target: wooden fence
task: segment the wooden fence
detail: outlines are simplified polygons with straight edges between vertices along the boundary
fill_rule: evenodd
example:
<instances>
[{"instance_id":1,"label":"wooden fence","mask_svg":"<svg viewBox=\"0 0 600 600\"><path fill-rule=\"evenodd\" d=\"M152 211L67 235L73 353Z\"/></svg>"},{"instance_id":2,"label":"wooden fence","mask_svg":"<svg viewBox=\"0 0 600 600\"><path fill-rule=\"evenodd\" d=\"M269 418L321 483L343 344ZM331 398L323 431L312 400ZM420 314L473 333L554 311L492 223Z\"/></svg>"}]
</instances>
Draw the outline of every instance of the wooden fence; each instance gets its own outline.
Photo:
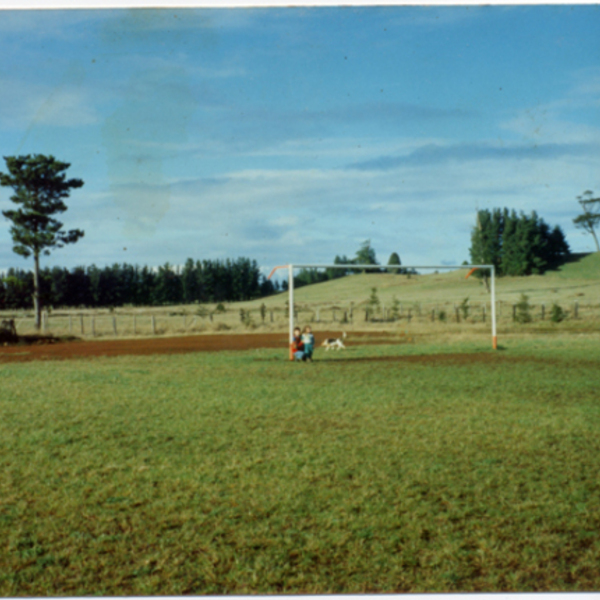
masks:
<instances>
[{"instance_id":1,"label":"wooden fence","mask_svg":"<svg viewBox=\"0 0 600 600\"><path fill-rule=\"evenodd\" d=\"M283 306L273 309L238 309L231 307L222 312L206 311L201 314L135 313L66 313L58 311L51 313L42 313L42 333L62 336L91 337L120 337L188 334L250 328L284 328L288 323L287 307ZM309 324L331 328L338 328L344 324L355 328L416 323L490 323L491 308L489 303L454 303L400 302L390 306L382 304L375 308L367 305L342 304L313 306L298 304L295 308L296 322L300 325ZM595 320L600 318L600 303L594 304L575 301L561 306L563 320ZM497 301L497 320L499 324L522 321L523 311L516 302ZM526 308L526 322L551 321L553 302L530 303ZM18 335L35 334L33 314L29 311L21 313L11 313L7 311L1 317L14 319Z\"/></svg>"}]
</instances>

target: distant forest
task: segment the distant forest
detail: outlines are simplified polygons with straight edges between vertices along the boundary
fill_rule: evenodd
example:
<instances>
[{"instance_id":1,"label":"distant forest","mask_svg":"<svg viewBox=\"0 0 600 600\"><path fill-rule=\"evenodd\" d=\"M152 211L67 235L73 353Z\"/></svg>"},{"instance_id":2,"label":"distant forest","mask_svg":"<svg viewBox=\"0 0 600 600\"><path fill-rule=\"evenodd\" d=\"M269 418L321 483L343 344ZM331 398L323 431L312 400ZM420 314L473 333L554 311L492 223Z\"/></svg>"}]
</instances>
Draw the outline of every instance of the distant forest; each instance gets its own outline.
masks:
<instances>
[{"instance_id":1,"label":"distant forest","mask_svg":"<svg viewBox=\"0 0 600 600\"><path fill-rule=\"evenodd\" d=\"M260 270L255 260L244 258L220 260L194 260L190 258L181 269L167 263L157 269L126 264L115 264L101 268L94 265L87 267L79 266L69 270L63 267L47 267L40 270L41 297L43 306L71 308L82 307L99 308L128 306L158 306L182 304L244 301L268 296L288 288L286 279L281 286L278 281L267 280ZM0 275L0 309L29 309L33 307L33 271L11 268L5 275ZM351 269L329 269L325 272L303 269L293 278L296 287L345 276L351 273ZM353 264L349 259L336 256L335 264Z\"/></svg>"},{"instance_id":2,"label":"distant forest","mask_svg":"<svg viewBox=\"0 0 600 600\"><path fill-rule=\"evenodd\" d=\"M61 266L39 270L42 306L72 308L83 307L158 306L182 304L244 301L268 296L287 289L287 279L281 285L276 281L268 280L261 272L255 260L244 258L220 260L194 260L189 257L183 267L176 267L168 263L158 268L125 264L116 264L102 268L92 265L88 267L79 266L69 270ZM0 309L30 309L33 305L33 271L12 268L4 275L0 275ZM336 256L333 264L349 265L348 269L328 269L324 271L302 269L293 279L296 287L345 276L358 270L349 268L353 264L377 264L374 251L370 245L370 241L365 241L354 259ZM399 264L399 258L396 253L389 264Z\"/></svg>"},{"instance_id":3,"label":"distant forest","mask_svg":"<svg viewBox=\"0 0 600 600\"><path fill-rule=\"evenodd\" d=\"M155 269L124 264L116 264L102 268L93 265L88 267L76 267L70 270L61 267L45 268L40 273L42 300L44 306L57 307L106 307L164 305L248 300L270 295L280 290L278 284L268 280L261 274L256 261L246 258L234 260L187 260L182 269L168 264ZM33 307L33 272L11 268L6 275L0 277L0 308L8 309L29 308Z\"/></svg>"}]
</instances>

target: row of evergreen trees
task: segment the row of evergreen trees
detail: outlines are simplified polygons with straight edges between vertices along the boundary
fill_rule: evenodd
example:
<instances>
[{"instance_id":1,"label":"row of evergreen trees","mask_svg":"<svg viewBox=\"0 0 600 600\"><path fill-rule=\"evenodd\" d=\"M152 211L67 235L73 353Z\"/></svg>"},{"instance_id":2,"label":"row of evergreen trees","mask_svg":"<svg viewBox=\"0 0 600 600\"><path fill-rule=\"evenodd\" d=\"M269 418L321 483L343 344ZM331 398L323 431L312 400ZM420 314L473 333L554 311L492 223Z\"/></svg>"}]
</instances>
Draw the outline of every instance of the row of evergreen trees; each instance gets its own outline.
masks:
<instances>
[{"instance_id":1,"label":"row of evergreen trees","mask_svg":"<svg viewBox=\"0 0 600 600\"><path fill-rule=\"evenodd\" d=\"M116 307L126 305L141 306L204 302L240 301L266 296L278 291L278 286L265 278L260 272L256 261L245 258L236 259L195 261L189 258L182 269L173 267L167 263L156 270L146 266L142 267L125 264L116 264L102 268L93 265L89 267L76 267L70 270L61 267L47 268L41 271L40 280L43 306L58 307ZM6 275L0 277L0 309L32 308L33 282L33 272L10 268Z\"/></svg>"},{"instance_id":2,"label":"row of evergreen trees","mask_svg":"<svg viewBox=\"0 0 600 600\"><path fill-rule=\"evenodd\" d=\"M334 265L340 265L336 268L326 268L322 270L302 268L298 274L294 276L294 286L299 287L343 277L353 274L362 272L369 273L377 273L410 274L416 273L414 269L404 269L398 268L388 269L384 267L379 267L379 262L377 261L375 249L371 245L370 240L366 240L361 245L354 258L349 258L345 255L340 256L336 255L333 262ZM400 267L401 263L400 256L394 251L390 256L387 265ZM373 265L373 268L363 269L358 269L352 266L357 264L364 265ZM287 289L287 282L284 282L284 289Z\"/></svg>"},{"instance_id":3,"label":"row of evergreen trees","mask_svg":"<svg viewBox=\"0 0 600 600\"><path fill-rule=\"evenodd\" d=\"M541 219L535 211L528 215L505 209L479 210L477 214L477 223L472 232L470 252L472 264L493 264L498 275L518 276L542 273L563 263L570 253L569 246L559 225L552 228Z\"/></svg>"}]
</instances>

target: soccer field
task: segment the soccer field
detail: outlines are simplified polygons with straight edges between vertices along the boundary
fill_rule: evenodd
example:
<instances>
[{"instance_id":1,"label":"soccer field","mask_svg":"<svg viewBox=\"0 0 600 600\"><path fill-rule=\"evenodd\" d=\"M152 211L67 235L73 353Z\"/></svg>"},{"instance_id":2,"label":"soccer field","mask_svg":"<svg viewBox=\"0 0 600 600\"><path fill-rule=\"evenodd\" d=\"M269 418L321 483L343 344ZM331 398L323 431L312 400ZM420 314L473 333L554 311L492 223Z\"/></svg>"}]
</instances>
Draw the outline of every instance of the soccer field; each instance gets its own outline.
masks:
<instances>
[{"instance_id":1,"label":"soccer field","mask_svg":"<svg viewBox=\"0 0 600 600\"><path fill-rule=\"evenodd\" d=\"M0 364L0 596L402 592L594 590L600 588L600 503L600 392L600 341L596 334L506 339L497 353L484 341L457 341L444 347L426 343L358 346L339 353L318 351L314 364L288 363L285 351L268 349Z\"/></svg>"}]
</instances>

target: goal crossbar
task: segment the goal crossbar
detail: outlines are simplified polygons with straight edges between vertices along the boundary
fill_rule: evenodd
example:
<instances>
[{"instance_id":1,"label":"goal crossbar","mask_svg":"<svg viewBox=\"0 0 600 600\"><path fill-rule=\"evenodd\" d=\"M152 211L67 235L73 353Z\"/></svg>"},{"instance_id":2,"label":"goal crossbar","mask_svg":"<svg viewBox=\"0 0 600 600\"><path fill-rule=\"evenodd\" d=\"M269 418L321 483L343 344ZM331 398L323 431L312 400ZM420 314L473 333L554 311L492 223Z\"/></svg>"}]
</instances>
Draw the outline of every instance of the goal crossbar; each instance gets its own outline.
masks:
<instances>
[{"instance_id":1,"label":"goal crossbar","mask_svg":"<svg viewBox=\"0 0 600 600\"><path fill-rule=\"evenodd\" d=\"M378 265L350 264L288 264L274 267L268 277L269 280L278 269L288 269L289 321L289 339L291 344L293 339L294 321L294 284L293 275L294 269L327 269L364 270L376 268L388 270L391 269L422 269L451 270L468 269L472 271L482 269L489 269L491 273L490 282L492 334L492 348L496 350L497 346L496 308L495 295L495 269L494 265L476 265L472 264L454 265L388 265L382 266Z\"/></svg>"}]
</instances>

